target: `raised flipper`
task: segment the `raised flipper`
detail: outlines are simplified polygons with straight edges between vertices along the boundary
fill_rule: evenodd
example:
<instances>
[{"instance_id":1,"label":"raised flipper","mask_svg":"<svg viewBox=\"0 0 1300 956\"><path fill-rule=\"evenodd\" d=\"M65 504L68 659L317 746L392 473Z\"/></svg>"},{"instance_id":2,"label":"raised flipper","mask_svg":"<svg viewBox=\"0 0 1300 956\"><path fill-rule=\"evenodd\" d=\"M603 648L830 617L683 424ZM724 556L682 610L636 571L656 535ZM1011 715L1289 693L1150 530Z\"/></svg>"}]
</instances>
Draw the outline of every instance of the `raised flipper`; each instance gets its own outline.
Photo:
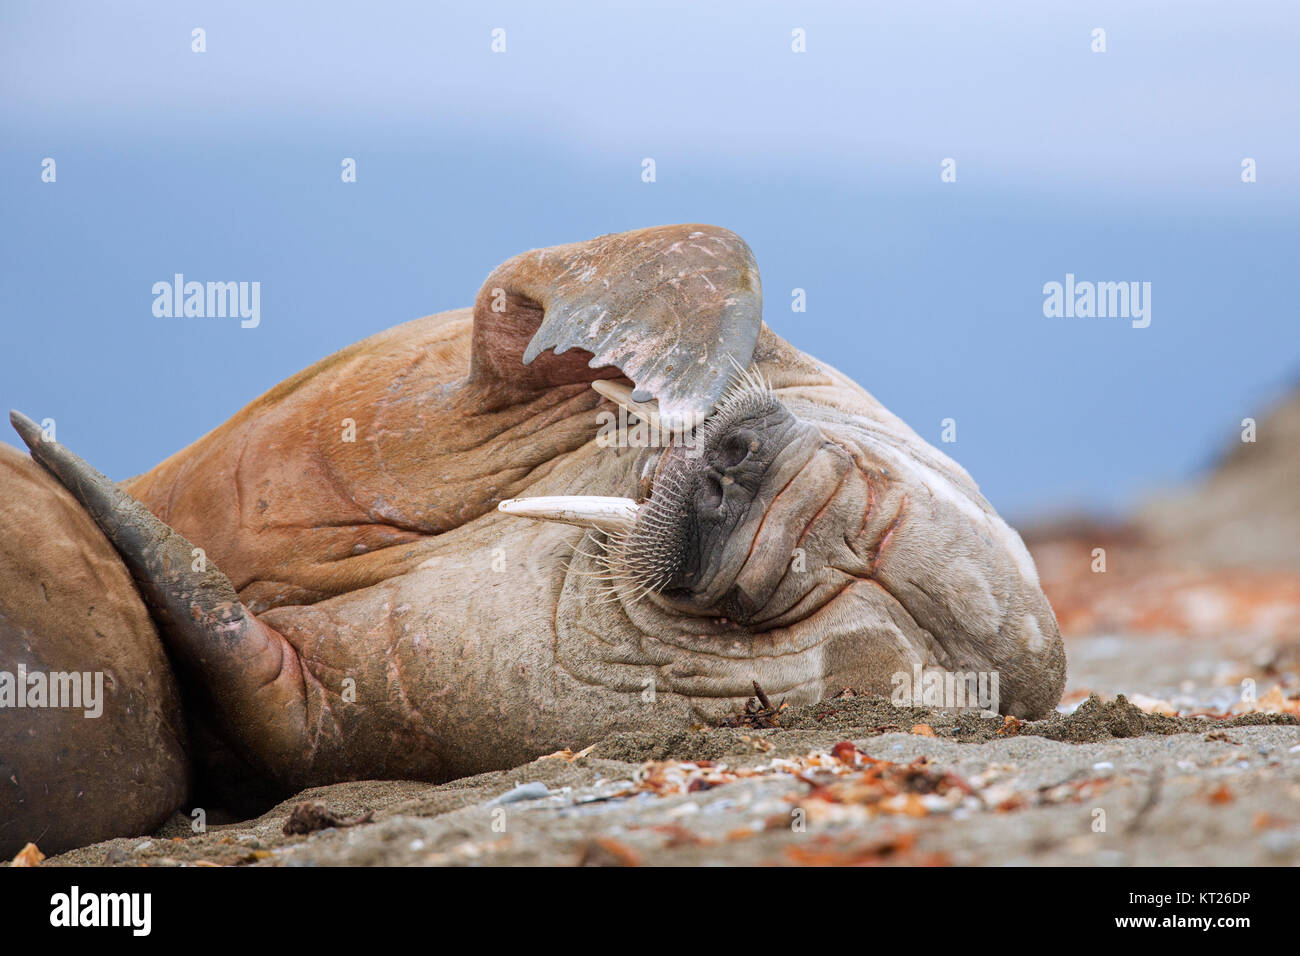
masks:
<instances>
[{"instance_id":1,"label":"raised flipper","mask_svg":"<svg viewBox=\"0 0 1300 956\"><path fill-rule=\"evenodd\" d=\"M507 385L527 378L524 368L550 348L558 355L575 348L594 354L588 368L615 366L633 381L637 400L658 399L659 416L667 428L680 430L701 422L729 387L736 369L749 366L761 326L761 290L757 266L748 245L733 232L710 225L686 224L643 229L524 253L504 262L485 281L474 307L473 371L476 376L491 376Z\"/></svg>"},{"instance_id":2,"label":"raised flipper","mask_svg":"<svg viewBox=\"0 0 1300 956\"><path fill-rule=\"evenodd\" d=\"M9 418L35 458L65 486L93 518L118 551L150 609L172 659L191 685L207 695L218 733L252 766L276 780L291 782L299 778L314 756L308 741L309 682L295 649L277 632L257 619L240 601L228 578L208 561L204 570L195 570L197 552L192 543L158 519L145 506L57 442L45 440L38 424L15 410Z\"/></svg>"}]
</instances>

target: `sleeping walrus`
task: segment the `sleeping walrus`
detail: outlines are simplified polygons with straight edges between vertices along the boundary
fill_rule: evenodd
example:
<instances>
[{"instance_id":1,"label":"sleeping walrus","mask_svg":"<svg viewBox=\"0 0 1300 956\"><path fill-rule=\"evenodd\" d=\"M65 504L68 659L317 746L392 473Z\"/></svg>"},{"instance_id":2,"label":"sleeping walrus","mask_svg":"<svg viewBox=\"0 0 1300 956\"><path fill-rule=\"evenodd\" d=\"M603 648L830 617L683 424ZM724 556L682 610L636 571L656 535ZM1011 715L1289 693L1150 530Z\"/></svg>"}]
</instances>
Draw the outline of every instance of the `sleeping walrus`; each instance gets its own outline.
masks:
<instances>
[{"instance_id":1,"label":"sleeping walrus","mask_svg":"<svg viewBox=\"0 0 1300 956\"><path fill-rule=\"evenodd\" d=\"M843 690L889 694L920 668L995 675L1000 712L1039 717L1058 703L1066 670L1061 640L1028 552L958 465L931 447L846 376L784 342L762 323L759 276L750 250L738 236L713 226L681 225L642 230L521 254L490 274L473 306L400 325L335 354L274 388L223 425L138 478L116 486L15 413L14 423L36 459L57 476L98 523L130 569L180 676L189 714L250 775L281 793L344 779L394 777L440 780L508 766L643 724L649 711L685 726L719 720L752 694L753 682L797 705Z\"/></svg>"}]
</instances>

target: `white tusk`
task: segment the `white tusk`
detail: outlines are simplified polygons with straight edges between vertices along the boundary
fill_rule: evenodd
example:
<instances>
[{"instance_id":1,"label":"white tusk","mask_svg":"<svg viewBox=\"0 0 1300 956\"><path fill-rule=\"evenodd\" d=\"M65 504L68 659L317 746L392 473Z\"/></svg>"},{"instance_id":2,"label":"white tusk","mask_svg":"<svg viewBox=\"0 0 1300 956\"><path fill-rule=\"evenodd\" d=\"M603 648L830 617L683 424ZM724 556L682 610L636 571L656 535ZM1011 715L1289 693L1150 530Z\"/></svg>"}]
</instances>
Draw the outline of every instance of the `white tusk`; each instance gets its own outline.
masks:
<instances>
[{"instance_id":1,"label":"white tusk","mask_svg":"<svg viewBox=\"0 0 1300 956\"><path fill-rule=\"evenodd\" d=\"M605 379L598 379L591 383L593 389L603 396L619 405L635 416L647 422L654 429L659 430L661 426L657 403L653 404L635 401L631 398L633 390L626 385Z\"/></svg>"},{"instance_id":2,"label":"white tusk","mask_svg":"<svg viewBox=\"0 0 1300 956\"><path fill-rule=\"evenodd\" d=\"M499 511L512 515L539 520L546 520L593 528L608 532L626 532L631 530L636 520L638 506L632 499L617 497L583 496L542 496L537 497L503 500L498 506Z\"/></svg>"}]
</instances>

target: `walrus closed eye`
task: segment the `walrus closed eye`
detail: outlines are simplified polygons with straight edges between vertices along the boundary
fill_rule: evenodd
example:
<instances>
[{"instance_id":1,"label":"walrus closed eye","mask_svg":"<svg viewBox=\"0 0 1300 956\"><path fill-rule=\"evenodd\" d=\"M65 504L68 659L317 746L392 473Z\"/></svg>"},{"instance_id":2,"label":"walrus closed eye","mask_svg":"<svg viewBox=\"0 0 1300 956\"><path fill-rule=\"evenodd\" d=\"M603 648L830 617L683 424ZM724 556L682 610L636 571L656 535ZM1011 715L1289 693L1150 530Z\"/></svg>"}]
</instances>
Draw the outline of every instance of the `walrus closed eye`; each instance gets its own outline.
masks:
<instances>
[{"instance_id":1,"label":"walrus closed eye","mask_svg":"<svg viewBox=\"0 0 1300 956\"><path fill-rule=\"evenodd\" d=\"M843 690L890 694L897 675L920 668L997 675L999 711L1038 717L1058 703L1066 672L1061 640L1028 552L964 472L839 372L794 348L762 324L758 270L744 241L717 226L660 226L522 254L495 269L470 309L420 319L367 339L302 372L148 473L118 487L16 413L12 420L38 460L65 485L99 525L129 568L185 688L186 717L221 755L276 795L346 779L383 776L439 780L505 767L655 721L681 727L722 718L761 686L800 705ZM596 420L616 414L651 425L661 441L599 440ZM193 754L199 768L217 763L216 751ZM343 421L355 423L355 441L340 437Z\"/></svg>"}]
</instances>

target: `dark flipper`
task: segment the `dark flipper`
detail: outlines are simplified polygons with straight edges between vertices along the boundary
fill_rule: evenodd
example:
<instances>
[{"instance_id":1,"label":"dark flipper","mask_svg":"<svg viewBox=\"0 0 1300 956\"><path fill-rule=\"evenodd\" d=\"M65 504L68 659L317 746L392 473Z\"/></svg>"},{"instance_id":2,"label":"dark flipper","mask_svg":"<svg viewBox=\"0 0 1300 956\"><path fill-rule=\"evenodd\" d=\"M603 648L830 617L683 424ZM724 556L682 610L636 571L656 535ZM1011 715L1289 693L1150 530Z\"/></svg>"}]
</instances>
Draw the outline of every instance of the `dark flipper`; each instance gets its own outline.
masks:
<instances>
[{"instance_id":1,"label":"dark flipper","mask_svg":"<svg viewBox=\"0 0 1300 956\"><path fill-rule=\"evenodd\" d=\"M503 382L515 382L544 351L578 349L594 354L589 367L615 366L633 381L638 398L656 397L662 422L673 429L699 423L726 391L737 368L749 366L761 326L761 291L758 269L750 249L738 235L715 226L689 224L649 228L523 253L503 263L486 279L474 306L474 364L476 374L489 374Z\"/></svg>"},{"instance_id":2,"label":"dark flipper","mask_svg":"<svg viewBox=\"0 0 1300 956\"><path fill-rule=\"evenodd\" d=\"M210 561L203 570L195 570L197 551L187 539L163 523L142 504L57 442L45 440L37 423L14 410L9 418L37 461L51 472L85 508L121 555L153 615L172 658L185 676L207 694L219 733L254 766L277 779L294 780L311 757L306 734L308 702L303 668L296 651L280 634L263 623L243 606L229 580Z\"/></svg>"}]
</instances>

